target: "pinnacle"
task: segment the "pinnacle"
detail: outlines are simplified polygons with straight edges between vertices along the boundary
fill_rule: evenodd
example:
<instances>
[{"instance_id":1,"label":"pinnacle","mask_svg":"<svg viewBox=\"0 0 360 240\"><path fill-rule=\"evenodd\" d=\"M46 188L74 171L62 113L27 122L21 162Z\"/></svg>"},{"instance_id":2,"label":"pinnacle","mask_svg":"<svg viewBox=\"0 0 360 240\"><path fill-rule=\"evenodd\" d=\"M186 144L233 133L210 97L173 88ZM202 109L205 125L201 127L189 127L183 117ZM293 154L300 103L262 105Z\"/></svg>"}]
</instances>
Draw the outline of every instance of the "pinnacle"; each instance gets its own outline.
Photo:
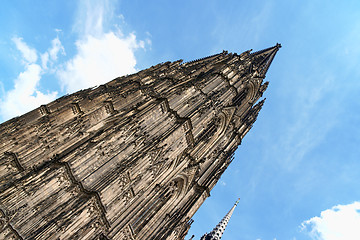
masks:
<instances>
[{"instance_id":1,"label":"pinnacle","mask_svg":"<svg viewBox=\"0 0 360 240\"><path fill-rule=\"evenodd\" d=\"M256 104L252 109L252 115L253 113L255 120L256 118L263 106L265 102L266 98L263 99Z\"/></svg>"}]
</instances>

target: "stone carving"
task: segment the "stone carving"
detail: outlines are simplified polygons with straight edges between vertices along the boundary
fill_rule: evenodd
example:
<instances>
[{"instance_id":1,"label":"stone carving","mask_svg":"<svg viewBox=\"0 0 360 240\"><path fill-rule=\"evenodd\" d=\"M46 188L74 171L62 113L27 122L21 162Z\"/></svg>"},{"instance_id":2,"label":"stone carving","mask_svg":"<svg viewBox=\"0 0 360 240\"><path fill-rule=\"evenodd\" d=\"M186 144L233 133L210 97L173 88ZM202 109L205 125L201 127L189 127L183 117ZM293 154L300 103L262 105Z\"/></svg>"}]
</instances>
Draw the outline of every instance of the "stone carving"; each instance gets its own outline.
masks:
<instances>
[{"instance_id":1,"label":"stone carving","mask_svg":"<svg viewBox=\"0 0 360 240\"><path fill-rule=\"evenodd\" d=\"M73 113L76 115L82 113L80 107L78 103L72 103L72 104L71 108Z\"/></svg>"},{"instance_id":2,"label":"stone carving","mask_svg":"<svg viewBox=\"0 0 360 240\"><path fill-rule=\"evenodd\" d=\"M39 109L41 115L44 116L50 113L50 112L47 106L45 105L41 105Z\"/></svg>"}]
</instances>

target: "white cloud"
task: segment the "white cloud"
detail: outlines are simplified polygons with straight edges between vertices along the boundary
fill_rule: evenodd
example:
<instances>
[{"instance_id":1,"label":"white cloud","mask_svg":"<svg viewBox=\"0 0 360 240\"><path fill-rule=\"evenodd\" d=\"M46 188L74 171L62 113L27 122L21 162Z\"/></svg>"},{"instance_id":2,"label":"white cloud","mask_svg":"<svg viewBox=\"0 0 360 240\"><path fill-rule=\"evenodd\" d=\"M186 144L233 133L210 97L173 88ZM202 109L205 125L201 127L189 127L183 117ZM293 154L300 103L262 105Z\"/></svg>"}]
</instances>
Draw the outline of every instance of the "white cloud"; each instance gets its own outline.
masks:
<instances>
[{"instance_id":1,"label":"white cloud","mask_svg":"<svg viewBox=\"0 0 360 240\"><path fill-rule=\"evenodd\" d=\"M62 55L65 55L65 50L60 41L58 37L52 40L52 47L49 51L49 54L52 60L55 61L57 60L58 55L59 51Z\"/></svg>"},{"instance_id":2,"label":"white cloud","mask_svg":"<svg viewBox=\"0 0 360 240\"><path fill-rule=\"evenodd\" d=\"M326 210L321 212L320 217L314 217L306 221L301 224L301 229L307 232L312 239L317 240L356 240L360 239L360 202L356 202L346 205L338 205Z\"/></svg>"},{"instance_id":3,"label":"white cloud","mask_svg":"<svg viewBox=\"0 0 360 240\"><path fill-rule=\"evenodd\" d=\"M77 49L77 55L66 63L63 69L58 71L58 75L62 85L69 93L84 88L92 87L109 81L117 77L127 74L132 73L136 71L135 67L136 63L134 52L137 48L141 47L134 34L130 34L127 38L122 38L112 32L110 32L98 37L88 36L85 40L81 40L76 43Z\"/></svg>"},{"instance_id":4,"label":"white cloud","mask_svg":"<svg viewBox=\"0 0 360 240\"><path fill-rule=\"evenodd\" d=\"M57 95L57 92L53 92L45 94L41 92L37 89L39 82L41 78L41 67L37 64L32 63L26 66L24 72L20 73L17 78L14 82L14 88L6 93L4 99L1 100L0 111L1 117L5 120L15 116L20 115L41 105L42 104L47 103L55 99Z\"/></svg>"},{"instance_id":5,"label":"white cloud","mask_svg":"<svg viewBox=\"0 0 360 240\"><path fill-rule=\"evenodd\" d=\"M108 0L100 0L96 1L84 0L80 0L79 3L78 11L76 15L76 19L74 25L73 30L81 36L86 36L90 35L95 36L101 36L104 32L104 27L110 24L114 17L114 1Z\"/></svg>"},{"instance_id":6,"label":"white cloud","mask_svg":"<svg viewBox=\"0 0 360 240\"><path fill-rule=\"evenodd\" d=\"M50 72L54 71L54 69L52 69L53 65L58 59L58 55L59 53L62 55L66 55L65 50L58 36L51 41L51 48L50 48L44 53L40 55L41 61L41 65L44 71L48 69L48 63L50 63ZM60 30L56 29L57 32L60 32L58 31Z\"/></svg>"},{"instance_id":7,"label":"white cloud","mask_svg":"<svg viewBox=\"0 0 360 240\"><path fill-rule=\"evenodd\" d=\"M23 39L18 37L13 37L12 40L15 44L18 50L22 53L24 62L25 64L29 63L33 63L37 61L37 54L35 49L31 48L24 42L23 43Z\"/></svg>"},{"instance_id":8,"label":"white cloud","mask_svg":"<svg viewBox=\"0 0 360 240\"><path fill-rule=\"evenodd\" d=\"M49 54L50 53L46 52L40 55L41 61L41 65L43 69L47 69L48 68L47 66L49 59Z\"/></svg>"},{"instance_id":9,"label":"white cloud","mask_svg":"<svg viewBox=\"0 0 360 240\"><path fill-rule=\"evenodd\" d=\"M109 81L120 76L136 72L136 60L134 52L138 49L144 49L146 45L151 45L151 40L146 38L146 43L136 39L135 33L124 35L116 24L114 24L114 18L118 19L114 14L114 6L115 2L108 0L92 1L82 0L78 8L78 13L74 25L74 29L78 35L78 39L75 42L77 53L71 58L67 62L59 63L59 55L65 55L65 50L58 36L51 41L51 47L45 52L40 54L34 49L30 47L19 37L14 37L12 40L22 55L21 63L24 65L24 70L14 81L14 87L9 91L5 92L0 102L0 117L4 120L14 116L22 114L39 106L57 98L57 92L53 92L43 93L39 91L39 86L41 78L45 73L50 74L56 74L62 87L67 92L73 92L81 89L95 86ZM55 29L58 34L61 30ZM40 56L40 62L38 63L38 56ZM124 25L123 17L122 21Z\"/></svg>"},{"instance_id":10,"label":"white cloud","mask_svg":"<svg viewBox=\"0 0 360 240\"><path fill-rule=\"evenodd\" d=\"M117 77L136 72L136 64L135 51L140 48L145 49L145 41L138 41L134 33L125 36L116 24L111 24L116 17L113 12L114 6L114 2L105 0L94 3L86 0L82 0L80 4L75 24L74 29L79 35L79 40L76 41L77 52L75 56L64 64L57 72L62 88L69 93L82 89L105 83ZM115 31L107 30L115 27ZM151 40L147 40L146 44L150 44Z\"/></svg>"},{"instance_id":11,"label":"white cloud","mask_svg":"<svg viewBox=\"0 0 360 240\"><path fill-rule=\"evenodd\" d=\"M53 100L58 96L56 91L44 93L39 90L39 86L42 75L46 72L50 56L52 60L56 60L57 53L63 49L61 43L57 37L52 42L52 48L43 54L40 54L41 62L41 66L36 63L38 59L38 54L36 50L30 47L24 42L22 38L16 37L12 38L12 40L15 44L17 48L22 55L21 63L24 65L24 71L20 73L14 81L13 89L3 93L3 97L0 101L0 116L3 121L13 117L23 114L43 104L45 104Z\"/></svg>"}]
</instances>

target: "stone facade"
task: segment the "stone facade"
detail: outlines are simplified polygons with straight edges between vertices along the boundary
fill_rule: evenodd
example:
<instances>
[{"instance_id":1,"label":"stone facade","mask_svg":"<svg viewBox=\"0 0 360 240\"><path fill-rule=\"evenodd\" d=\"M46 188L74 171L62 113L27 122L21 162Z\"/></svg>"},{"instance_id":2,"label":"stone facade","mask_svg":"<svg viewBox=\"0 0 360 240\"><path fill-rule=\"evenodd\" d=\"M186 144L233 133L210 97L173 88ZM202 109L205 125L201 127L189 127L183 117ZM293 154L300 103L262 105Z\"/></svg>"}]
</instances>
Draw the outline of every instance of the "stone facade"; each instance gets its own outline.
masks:
<instances>
[{"instance_id":1,"label":"stone facade","mask_svg":"<svg viewBox=\"0 0 360 240\"><path fill-rule=\"evenodd\" d=\"M165 239L172 240L184 238L192 222L191 218L207 197L231 161L234 152L255 121L265 100L258 102L269 83L262 83L267 70L280 46L279 45L254 53L247 51L240 55L225 52L187 63L179 61L162 63L132 75L120 77L96 88L87 89L60 98L50 103L0 125L0 239Z\"/></svg>"}]
</instances>

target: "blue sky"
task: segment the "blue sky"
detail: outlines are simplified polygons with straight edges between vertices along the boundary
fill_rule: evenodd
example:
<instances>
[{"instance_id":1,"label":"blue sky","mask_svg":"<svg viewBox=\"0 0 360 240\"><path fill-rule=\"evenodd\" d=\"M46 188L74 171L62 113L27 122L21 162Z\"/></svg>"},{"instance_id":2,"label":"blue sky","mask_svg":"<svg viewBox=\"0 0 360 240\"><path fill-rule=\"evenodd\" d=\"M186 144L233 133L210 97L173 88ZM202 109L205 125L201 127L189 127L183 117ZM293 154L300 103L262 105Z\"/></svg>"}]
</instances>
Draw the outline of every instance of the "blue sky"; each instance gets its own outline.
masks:
<instances>
[{"instance_id":1,"label":"blue sky","mask_svg":"<svg viewBox=\"0 0 360 240\"><path fill-rule=\"evenodd\" d=\"M327 1L313 0L291 1L260 0L248 1L213 0L185 1L105 1L3 1L0 10L0 122L6 121L65 94L104 83L118 76L135 72L161 62L183 59L189 61L226 50L239 53L251 49L258 50L272 46L278 42L283 45L272 64L267 75L270 85L265 94L267 100L256 123L235 154L235 159L201 208L194 217L195 221L189 233L199 239L202 234L210 231L232 206L237 198L241 200L222 239L264 240L297 239L333 240L344 239L360 239L360 163L359 159L360 131L360 105L358 98L360 91L360 1Z\"/></svg>"}]
</instances>

